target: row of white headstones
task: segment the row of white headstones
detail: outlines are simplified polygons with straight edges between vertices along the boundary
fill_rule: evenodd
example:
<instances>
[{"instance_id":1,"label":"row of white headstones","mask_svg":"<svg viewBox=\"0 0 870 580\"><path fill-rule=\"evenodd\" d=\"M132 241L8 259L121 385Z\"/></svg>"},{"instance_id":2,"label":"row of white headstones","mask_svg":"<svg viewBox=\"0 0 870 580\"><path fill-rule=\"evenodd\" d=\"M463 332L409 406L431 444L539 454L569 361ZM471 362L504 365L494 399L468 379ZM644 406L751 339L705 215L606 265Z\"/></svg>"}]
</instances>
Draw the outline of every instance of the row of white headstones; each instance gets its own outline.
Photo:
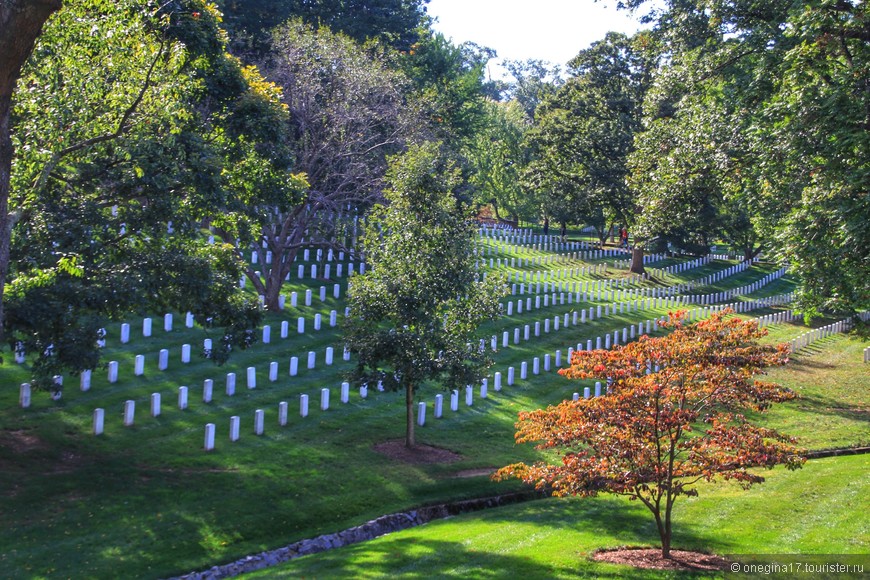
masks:
<instances>
[{"instance_id":1,"label":"row of white headstones","mask_svg":"<svg viewBox=\"0 0 870 580\"><path fill-rule=\"evenodd\" d=\"M713 295L704 296L699 300L694 297L688 299L683 297L683 303L698 302L705 304L732 298L743 290L754 291L784 273L784 269L766 277L760 281L743 288ZM648 293L656 297L673 296L677 292L683 290L683 284L675 287L631 290L616 292L611 291L609 297L611 301L620 296L624 298L633 294L644 296ZM600 302L602 289L623 286L629 282L625 279L617 281L611 280L581 283L584 289L592 289L593 298L596 290ZM744 263L713 275L717 281L744 270L748 263ZM168 350L164 349L158 353L158 368L165 371L168 367ZM118 375L118 361L110 361L109 366L109 382L116 382ZM137 376L144 373L144 355L138 355L135 359L135 372ZM81 382L82 390L86 390L90 387L91 371L82 372ZM121 327L121 343L128 343L130 329L129 324L125 323ZM146 317L143 321L143 336L151 336L151 319ZM182 345L182 363L190 362L190 345ZM165 314L164 319L164 328L167 332L172 330L173 319L172 314ZM287 338L289 330L289 322L283 321L281 329L281 338ZM297 322L299 333L305 333L305 317L300 317ZM267 325L263 330L263 342L267 344L270 340L270 329ZM305 306L310 306L312 302L312 291L308 288L305 295ZM314 330L320 330L321 322L319 313L314 316ZM336 326L337 313L333 310L330 314L330 326ZM571 275L582 270L573 269L558 272L557 277L567 274ZM193 316L188 312L185 324L190 329L193 325ZM211 350L211 339L205 339L203 349L207 352ZM326 300L326 286L321 286L320 291L321 302ZM297 295L294 291L291 296L291 306L297 307ZM16 360L23 363L24 351L16 351ZM340 294L340 285L335 284L333 294L337 299ZM507 315L512 316L513 302L508 302L507 307ZM541 292L541 271L537 275L538 281L536 291ZM522 299L517 304L518 313L522 313ZM62 385L62 377L58 376L54 379L58 385ZM540 297L536 297L535 308L540 308ZM530 299L526 299L527 310L531 309ZM564 288L568 285L562 281L557 287ZM544 295L544 307L548 305L548 297ZM550 284L545 282L544 287L545 291L549 290ZM520 294L524 293L525 285L521 283ZM697 266L705 262L702 259L695 261ZM589 297L584 290L583 295L584 302ZM561 296L561 304L565 304L564 292ZM512 293L516 294L516 283L512 288ZM556 296L553 292L553 304L556 305ZM576 292L577 301L580 302L580 293ZM601 317L601 307L598 306L598 316ZM568 299L569 304L573 301L570 293ZM536 290L531 283L528 290ZM280 306L284 308L283 294ZM624 311L621 303L618 311ZM574 324L578 313L574 312ZM554 322L558 329L558 317ZM101 346L105 346L105 340L101 340ZM590 307L590 321L592 318L592 311ZM567 313L564 321L567 326ZM546 320L545 329L550 322ZM572 287L577 288L576 281ZM605 317L608 313L605 306ZM319 258L321 250L317 250ZM629 312L633 306L629 304ZM331 250L328 257L332 258ZM291 363L291 368L297 366ZM348 315L347 308L344 316ZM636 303L633 308L638 309ZM557 286L554 282L553 289ZM313 353L309 353L309 358Z\"/></svg>"},{"instance_id":2,"label":"row of white headstones","mask_svg":"<svg viewBox=\"0 0 870 580\"><path fill-rule=\"evenodd\" d=\"M628 303L628 311L660 307L659 299ZM169 353L168 349L162 349L158 354L158 370L168 369ZM108 368L108 379L111 384L118 381L118 361L110 361ZM744 288L750 291L754 291L783 273L784 270L767 276L763 280ZM134 375L139 376L144 374L144 355L137 355L134 360ZM702 302L706 304L711 302L707 298L728 299L742 289L705 297ZM81 387L84 392L90 388L91 371L84 371L81 376ZM186 344L181 347L181 361L186 364L190 362L191 345ZM121 327L121 344L129 342L130 325L124 322ZM151 319L146 317L143 321L143 336L147 337L151 336ZM679 297L673 301L665 301L666 307L676 306L690 302L684 297ZM164 319L164 330L172 331L173 314L165 314ZM292 357L290 364L290 374L295 377L298 367L298 357ZM287 338L290 324L285 320L281 326L281 338ZM297 332L305 333L305 317L300 317L297 322ZM271 330L269 326L263 328L263 343L269 343ZM653 289L653 294L662 295L672 294L673 287L669 289ZM321 316L318 312L314 318L314 329L321 330ZM337 313L333 310L330 314L330 326L337 326ZM188 312L185 324L190 329L193 325L193 316ZM601 301L602 281L598 281L594 287ZM331 364L333 347L328 347L326 356L327 364ZM206 352L211 350L211 339L205 339L203 347ZM308 352L309 368L314 366L314 352ZM720 273L730 275L742 270L734 267ZM311 304L311 290L306 290L306 306ZM513 302L508 302L507 307L507 316L512 315ZM586 310L579 312L582 324L586 322ZM535 322L535 335L540 336L540 322ZM529 340L529 325L525 325L524 340ZM580 301L580 292L568 295L569 305L574 295ZM506 347L508 343L508 333L505 331L502 343ZM515 329L514 334L515 343L519 342L519 329ZM517 312L522 313L522 299L517 302ZM602 317L602 305L597 306L597 318ZM594 309L589 307L589 321L594 319ZM325 287L321 287L320 296L321 300L325 300ZM544 323L544 331L549 333L549 318ZM531 310L531 298L525 300L527 310ZM609 306L604 305L604 316L610 315ZM578 311L573 313L573 324L577 324ZM535 308L540 308L540 295L535 300ZM62 385L62 377L58 376L54 378L58 385ZM559 316L554 319L555 330L559 327ZM619 313L623 312L625 303L619 302ZM270 369L270 378L277 375L276 369ZM603 287L607 288L614 280L604 281ZM567 312L564 316L564 326L569 325ZM290 298L295 307L296 297L294 292ZM548 296L544 295L544 306L548 307ZM618 331L614 337L614 344L619 342ZM561 304L565 305L565 295L561 293ZM589 297L584 291L582 300L587 301ZM609 299L615 299L614 292L611 290ZM496 337L493 337L492 344L496 349ZM338 294L339 286L335 284L335 294ZM551 296L556 305L556 293ZM628 339L623 331L623 343ZM344 356L348 361L348 354L346 348ZM25 383L22 388L29 388L29 384ZM614 314L618 305L613 304ZM545 283L545 289L549 289L549 283ZM105 340L101 340L101 346L105 346ZM559 287L564 287L565 283L560 283ZM634 338L634 328L630 338ZM344 316L349 314L347 308ZM537 285L540 292L540 281Z\"/></svg>"},{"instance_id":3,"label":"row of white headstones","mask_svg":"<svg viewBox=\"0 0 870 580\"><path fill-rule=\"evenodd\" d=\"M103 425L104 409L97 409L94 415L94 433L102 433ZM132 425L135 406L135 401L127 401L125 405L125 424ZM183 409L187 407L188 395L188 387L180 387L178 395L179 407ZM152 414L157 417L160 413L160 393L153 393L151 398ZM256 388L256 376L254 367L248 367L248 388ZM227 391L229 395L234 394L235 382L235 373L230 373L227 377ZM303 417L307 415L308 403L308 396L303 394L300 398L300 412ZM208 403L211 399L211 380L206 380L204 387L204 399ZM325 410L328 406L329 397L327 389L322 389L321 394L321 407ZM273 362L270 366L270 380L277 380L277 363ZM425 403L421 403L418 419L422 425L425 420ZM533 374L539 374L540 359L536 357L533 361ZM451 402L451 408L456 409L458 402L458 392L454 392ZM525 379L527 374L527 362L522 362L521 367L521 378ZM25 394L24 384L22 388L22 403L29 402L29 388ZM347 403L347 390L350 386L342 385L342 401ZM500 390L501 382L501 374L497 372L495 378L496 390ZM171 314L165 318L165 330L171 330ZM141 374L143 359L137 356L137 374ZM441 416L440 395L436 403L436 418ZM509 384L513 383L514 368L509 368L508 373ZM308 368L314 368L314 354L310 352ZM550 356L545 354L544 361L545 370L549 370ZM610 333L605 336L604 344L605 348L610 348ZM469 386L466 395L467 404L471 405L471 387ZM295 375L292 368L298 365L298 360L291 359L291 376ZM486 378L481 387L482 397L486 398ZM627 328L622 331L623 343L627 340L629 332ZM535 336L540 336L540 322L535 324ZM556 352L556 366L561 365L560 351ZM613 343L619 344L619 331L615 331ZM169 355L167 351L161 351L161 360L165 361ZM331 346L327 351L327 364L331 363ZM526 325L524 339L529 340L529 325ZM182 358L185 358L184 347L188 347L187 352L189 361L189 345L182 345ZM549 332L549 318L544 323L545 332ZM601 337L597 337L596 342L596 349L601 347ZM555 317L554 322L555 329L558 330L559 317ZM519 329L515 329L515 343L518 342ZM590 321L593 317L593 309L589 308ZM507 332L505 332L503 341L504 347L507 340ZM630 333L633 339L635 329L632 325ZM577 312L574 312L574 324L577 324ZM568 323L568 314L564 315L566 327ZM345 349L345 361L349 358L349 353ZM651 321L647 321L647 332L649 332ZM597 306L598 314L601 317L601 306ZM193 324L188 314L188 327ZM608 307L605 306L604 316L608 315ZM362 387L361 394L365 396L366 388ZM148 326L147 322L143 322L143 330ZM642 323L638 328L638 332L642 332ZM268 338L268 328L263 331ZM591 349L591 339L586 346ZM771 301L765 301L763 305L769 305ZM495 337L493 337L493 348L495 348ZM535 302L538 307L540 297ZM581 315L585 318L585 309ZM620 312L624 305L620 304ZM165 362L161 363L165 370ZM561 301L564 305L564 295ZM336 315L333 310L333 320ZM281 333L287 333L285 328ZM263 342L269 342L267 337ZM601 391L599 386L595 391ZM633 307L629 304L629 311ZM239 431L236 425L235 432ZM635 302L634 307L639 307ZM657 303L652 306L657 308ZM304 326L304 321L299 324ZM254 423L260 424L261 420ZM616 312L616 304L613 311ZM146 336L151 333L145 332ZM553 297L555 305L555 294ZM258 430L262 431L261 426Z\"/></svg>"},{"instance_id":4,"label":"row of white headstones","mask_svg":"<svg viewBox=\"0 0 870 580\"><path fill-rule=\"evenodd\" d=\"M729 307L738 312L746 312L753 309L791 301L791 294L760 301L742 302L726 305L692 309L688 314L689 321L705 318L713 312ZM543 364L543 371L548 372L552 369L551 362L558 368L562 365L561 350L556 350L552 358L549 353L532 359L532 375L539 375ZM208 423L205 427L203 450L210 451L215 447L216 423ZM800 317L793 310L763 317L767 323L792 321ZM598 380L593 387L585 387L582 396L586 399L603 395L605 386ZM265 411L257 408L254 417L254 435L263 435ZM229 440L233 442L239 439L240 416L230 416ZM428 403L420 400L417 404L417 424L422 427L426 422ZM288 403L282 400L278 407L278 426L285 426L288 421ZM439 419L443 417L444 395L436 394L433 405L434 418ZM322 388L320 392L320 411L328 411L330 402L330 388ZM309 415L309 394L300 394L299 413L303 419ZM595 339L594 349L611 348L610 333ZM450 394L450 410L456 412L459 408L460 391L454 389ZM479 397L486 400L489 396L489 378L483 378L479 387ZM465 406L473 407L474 387L468 384L465 389ZM649 320L637 326L638 334L642 332L644 324L648 335L653 325L658 326L660 320ZM340 388L342 404L349 402L349 383L343 382ZM497 392L502 389L502 372L495 372L493 378L493 390ZM520 365L519 380L528 380L529 362L523 361ZM507 369L506 384L511 387L515 382L515 366ZM359 388L361 398L367 398L367 385ZM593 340L589 338L585 346L585 350L593 350ZM570 346L567 350L568 362L572 358L575 348ZM623 341L629 335L629 328L622 330ZM618 343L619 331L614 331L614 345ZM580 397L580 393L576 392L571 396L576 402ZM584 344L578 343L575 350L584 350ZM633 338L635 329L632 325L630 334ZM525 331L528 340L528 324Z\"/></svg>"},{"instance_id":5,"label":"row of white headstones","mask_svg":"<svg viewBox=\"0 0 870 580\"><path fill-rule=\"evenodd\" d=\"M667 307L676 307L690 303L692 299L687 296L671 298L663 296L651 299L629 302L619 302L612 305L612 313L619 313L658 308L663 305ZM600 305L588 309L588 320L610 315L611 305ZM169 349L161 349L158 354L158 370L167 370L169 363ZM145 355L137 355L134 359L134 375L139 376L144 374ZM110 361L108 368L108 380L112 384L118 380L118 361ZM599 280L591 294L582 293L582 300L587 301L597 293L598 300L602 300L602 288L608 288L606 283L603 287ZM709 304L712 298L727 299L738 293L730 290L729 292L705 296L699 302ZM183 364L190 363L192 345L184 344L181 348L181 360ZM776 279L775 273L758 282L746 287L751 292ZM130 325L124 322L121 326L121 344L127 344L130 338ZM91 371L84 371L81 376L81 387L84 392L90 388ZM152 320L146 317L143 321L143 337L152 336ZM262 341L265 345L271 342L271 327L267 325L262 329ZM578 313L582 324L586 323L587 313L585 309L573 314L573 325L578 324ZM173 314L165 314L164 319L164 331L171 331L173 326ZM297 333L305 334L306 320L304 316L297 319ZM299 359L292 356L290 366L290 375L295 377ZM281 338L287 338L289 333L289 321L283 321L281 325ZM610 301L628 296L628 293L609 291ZM581 292L568 293L568 305L576 298L577 302L581 302ZM320 313L314 315L314 330L319 331L322 325ZM330 314L329 325L334 328L337 324L337 313L334 309ZM207 353L212 349L212 339L204 339L203 349ZM332 347L328 347L326 356L327 366L332 363ZM193 325L193 316L188 312L185 324L190 329ZM541 296L535 296L534 309L541 309ZM507 316L513 316L513 301L507 303ZM517 300L517 314L523 313L523 300ZM314 352L308 352L309 368L313 368ZM544 320L544 332L549 333L550 318ZM311 305L311 290L306 291L306 305ZM535 322L535 336L540 336L540 322ZM518 344L520 328L514 330L514 342ZM548 307L550 295L544 294L543 307ZM532 310L531 298L526 298L526 310ZM524 333L525 340L529 339L530 327L526 325ZM503 346L508 346L508 332L504 332ZM569 325L569 314L564 313L564 326ZM565 305L565 292L559 294L561 304ZM558 331L560 317L556 316L553 322ZM558 303L555 291L552 295L552 305ZM321 287L321 299L324 299L325 287ZM663 291L654 293L665 295L664 289L655 289ZM291 299L295 305L295 292ZM545 283L545 289L549 289L549 283ZM493 349L497 339L493 337ZM350 313L345 308L345 317ZM614 343L618 343L619 338L615 338ZM604 298L608 299L606 290Z\"/></svg>"},{"instance_id":6,"label":"row of white headstones","mask_svg":"<svg viewBox=\"0 0 870 580\"><path fill-rule=\"evenodd\" d=\"M767 307L774 303L785 302L789 297L785 296L758 301L737 303L728 306L739 312L751 310L755 307ZM124 403L124 426L134 425L136 401L129 400ZM98 435L103 433L105 409L95 409L93 419L93 432ZM698 308L689 311L689 320L704 318L714 311L726 306ZM206 429L204 448L211 451L214 447L215 423L209 423ZM255 411L254 431L257 436L264 433L264 411L259 409ZM156 417L161 414L161 393L152 393L151 398L151 416ZM237 415L230 418L230 441L238 441L240 420ZM178 389L178 407L182 410L187 408L189 393L187 386ZM279 404L278 414L280 427L286 425L288 420L288 403L284 401ZM320 392L320 404L322 412L328 410L330 402L330 389L324 387ZM299 402L300 417L307 417L309 410L309 395L301 394ZM782 322L793 319L794 313L783 313L763 317L765 321ZM438 394L434 403L434 418L443 417L443 395ZM595 339L595 349L610 348L610 333ZM419 425L425 425L427 403L419 402L417 420ZM343 403L348 403L350 386L347 382L341 384L340 398ZM457 411L459 404L459 391L452 391L450 402L451 410ZM255 370L251 366L248 370L248 388L256 388ZM480 387L480 397L485 400L488 396L488 378L483 378ZM204 387L204 401L210 403L212 380L206 380ZM532 361L532 373L536 375L541 373L541 357L535 357ZM465 400L467 406L473 405L473 388L470 384L466 387ZM228 396L234 393L235 374L229 373L227 387ZM494 391L500 391L502 386L502 373L496 372L494 376ZM520 363L520 380L528 379L528 362ZM546 353L543 357L543 371L551 371L551 355ZM515 368L510 366L507 370L507 385L514 385ZM557 350L553 359L556 367L561 366L561 351ZM659 321L647 320L645 332L650 333L651 325L657 325ZM595 385L594 396L602 395L602 386L600 382ZM277 363L272 362L270 378L277 375ZM360 396L366 399L368 387L363 385L360 389ZM586 398L592 397L592 391L588 386L582 395ZM591 338L586 344L586 351L594 348ZM614 331L614 344L618 343L619 331ZM568 347L568 361L572 356L574 348ZM622 334L624 342L629 330L623 328ZM643 331L644 323L639 323L637 329L639 333ZM844 330L846 326L834 326L834 330ZM583 350L583 343L578 343L576 349ZM579 399L579 393L574 393L574 400ZM633 325L630 332L633 337L635 329ZM313 368L313 361L309 361L309 368Z\"/></svg>"}]
</instances>

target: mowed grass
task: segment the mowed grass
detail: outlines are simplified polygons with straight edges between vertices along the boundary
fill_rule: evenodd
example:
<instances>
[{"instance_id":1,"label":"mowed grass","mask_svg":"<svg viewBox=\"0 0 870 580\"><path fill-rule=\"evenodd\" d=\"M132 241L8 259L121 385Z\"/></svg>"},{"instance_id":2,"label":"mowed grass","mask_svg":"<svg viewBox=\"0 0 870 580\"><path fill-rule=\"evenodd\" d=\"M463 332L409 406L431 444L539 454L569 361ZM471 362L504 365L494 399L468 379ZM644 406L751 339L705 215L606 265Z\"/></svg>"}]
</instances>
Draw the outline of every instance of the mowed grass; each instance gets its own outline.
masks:
<instances>
[{"instance_id":1,"label":"mowed grass","mask_svg":"<svg viewBox=\"0 0 870 580\"><path fill-rule=\"evenodd\" d=\"M349 363L341 361L339 329L312 332L312 313L323 313L325 328L331 308L343 313L344 301L332 299L331 285L324 304L315 297L312 307L301 305L305 287L320 287L317 281L286 289L300 291L300 307L267 318L272 327L272 343L234 354L228 366L219 368L196 356L205 334L201 329L183 329L183 316L176 315L174 331L163 333L162 318L154 318L154 337L142 339L140 318L131 318L131 345L117 344L119 323L110 327L106 359L120 361L122 381L109 385L103 368L95 371L91 391L79 392L76 378L67 376L63 400L55 402L36 392L30 410L17 407L17 385L27 379L26 366L13 365L8 352L0 376L6 387L0 394L0 577L9 578L70 577L118 578L163 577L203 568L305 538L344 529L376 517L422 505L497 494L520 488L519 482L494 483L483 477L455 477L463 471L495 468L519 460L533 460L541 455L530 447L512 444L516 412L558 402L594 383L565 381L553 371L532 375L531 358L561 348L564 366L569 345L664 313L665 309L613 316L578 327L563 328L500 350L490 374L490 397L483 402L475 386L473 407L466 407L461 393L459 412L449 411L449 395L444 393L445 419L435 421L430 404L427 425L417 431L420 442L451 449L463 457L458 463L419 466L397 463L374 451L374 444L403 437L404 407L401 394L371 392L365 400L354 391L348 404L338 402L338 384ZM504 319L485 328L488 335L512 329L579 307L563 304ZM214 453L203 453L203 427L208 421L217 424L217 447ZM106 408L106 433L98 438L90 433L93 408ZM120 423L123 401L137 400L136 425L126 428ZM190 408L182 412L174 406L178 385L190 385ZM148 418L148 398L153 391L163 394L163 415ZM242 418L242 439L230 444L226 429L233 414ZM253 410L266 410L266 435L253 436ZM290 401L290 422L285 428L277 425L277 402ZM201 403L202 380L214 379L214 402ZM146 355L145 376L132 378L133 356ZM237 373L236 396L223 394L226 372ZM181 343L193 344L193 360L188 366L179 363ZM310 416L302 420L297 411L301 393L310 395ZM169 370L157 371L157 350L170 349ZM319 390L332 388L331 409L319 411ZM322 366L325 346L334 345L336 364L328 368ZM246 367L257 367L257 388L245 388ZM299 377L287 377L289 357L300 357ZM279 361L279 381L267 381L267 364ZM503 372L504 390L493 392L493 372ZM318 369L304 368L308 351L317 352ZM290 338L279 339L280 320L290 320ZM295 316L307 316L306 334L296 333ZM516 384L507 387L506 366L516 366ZM529 361L529 380L519 380L519 362ZM422 399L430 403L438 390L430 387L421 392ZM802 333L796 326L783 332ZM777 281L783 291L790 283Z\"/></svg>"},{"instance_id":2,"label":"mowed grass","mask_svg":"<svg viewBox=\"0 0 870 580\"><path fill-rule=\"evenodd\" d=\"M788 365L772 369L765 378L794 390L800 397L796 400L774 406L763 417L764 424L798 437L800 445L811 450L866 446L870 445L870 364L863 362L863 350L870 345L868 339L853 335L836 335L816 342L795 354ZM794 335L781 327L793 325L776 325L768 338L786 340Z\"/></svg>"},{"instance_id":3,"label":"mowed grass","mask_svg":"<svg viewBox=\"0 0 870 580\"><path fill-rule=\"evenodd\" d=\"M594 498L549 499L502 507L434 522L333 551L303 557L280 566L244 576L248 578L628 578L717 577L722 574L659 572L596 562L590 559L595 550L628 546L658 547L658 536L651 514L640 503L605 495ZM682 497L675 503L673 548L727 554L866 554L870 548L870 528L866 516L870 484L870 457L865 455L814 460L793 473L781 468L762 472L767 481L747 491L732 483L699 484L699 497Z\"/></svg>"}]
</instances>

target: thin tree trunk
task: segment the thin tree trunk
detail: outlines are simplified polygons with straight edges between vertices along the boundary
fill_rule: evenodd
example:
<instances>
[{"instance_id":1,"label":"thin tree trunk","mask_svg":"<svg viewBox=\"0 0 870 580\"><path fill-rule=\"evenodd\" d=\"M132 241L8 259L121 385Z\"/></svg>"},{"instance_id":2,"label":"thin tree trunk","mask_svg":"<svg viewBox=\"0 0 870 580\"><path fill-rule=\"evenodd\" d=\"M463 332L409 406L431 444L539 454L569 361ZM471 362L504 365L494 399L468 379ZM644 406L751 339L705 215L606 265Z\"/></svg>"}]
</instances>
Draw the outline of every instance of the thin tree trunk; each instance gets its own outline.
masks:
<instances>
[{"instance_id":1,"label":"thin tree trunk","mask_svg":"<svg viewBox=\"0 0 870 580\"><path fill-rule=\"evenodd\" d=\"M406 384L406 447L410 449L414 448L416 444L415 440L413 404L414 400L414 387L410 384Z\"/></svg>"},{"instance_id":2,"label":"thin tree trunk","mask_svg":"<svg viewBox=\"0 0 870 580\"><path fill-rule=\"evenodd\" d=\"M14 150L11 138L11 112L15 87L23 65L31 53L44 24L54 12L60 9L62 5L61 0L10 0L0 3L0 339L2 339L5 320L5 312L3 306L3 294L9 269L11 234L15 221L15 216L10 214L9 206L11 179L11 168Z\"/></svg>"},{"instance_id":3,"label":"thin tree trunk","mask_svg":"<svg viewBox=\"0 0 870 580\"><path fill-rule=\"evenodd\" d=\"M656 501L655 508L651 508L654 516L658 532L659 532L661 543L661 554L663 558L670 558L670 536L662 520L658 501Z\"/></svg>"}]
</instances>

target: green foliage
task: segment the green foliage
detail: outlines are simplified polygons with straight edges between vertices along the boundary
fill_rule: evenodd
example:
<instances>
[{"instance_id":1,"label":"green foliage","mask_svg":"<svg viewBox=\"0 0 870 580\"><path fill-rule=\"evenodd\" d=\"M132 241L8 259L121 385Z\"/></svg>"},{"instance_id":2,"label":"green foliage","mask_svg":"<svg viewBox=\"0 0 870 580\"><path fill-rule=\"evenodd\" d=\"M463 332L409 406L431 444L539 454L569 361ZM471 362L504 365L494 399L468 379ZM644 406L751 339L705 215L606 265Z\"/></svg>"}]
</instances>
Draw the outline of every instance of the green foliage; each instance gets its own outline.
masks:
<instances>
[{"instance_id":1,"label":"green foliage","mask_svg":"<svg viewBox=\"0 0 870 580\"><path fill-rule=\"evenodd\" d=\"M258 322L257 306L239 293L240 268L224 248L204 248L193 240L202 236L199 224L240 202L254 205L288 188L287 154L278 131L287 116L277 88L224 52L225 34L219 29L220 14L198 0L143 9L141 2L130 0L122 3L70 2L45 29L22 75L13 116L17 153L13 163L10 213L16 224L11 232L10 285L5 324L6 340L21 343L34 358L34 383L40 387L65 368L74 372L96 367L98 330L110 317L133 310L183 308L226 328L224 339L212 358L220 364L233 346L244 348L251 343L251 330ZM241 235L251 227L228 210L217 215Z\"/></svg>"},{"instance_id":2,"label":"green foliage","mask_svg":"<svg viewBox=\"0 0 870 580\"><path fill-rule=\"evenodd\" d=\"M627 157L633 147L634 134L640 129L640 108L650 68L639 40L610 32L605 39L580 52L570 63L574 75L537 109L535 126L528 134L532 159L525 171L524 182L527 188L537 193L542 214L563 223L590 223L603 232L607 221L625 223L631 220L635 206L625 183Z\"/></svg>"},{"instance_id":3,"label":"green foliage","mask_svg":"<svg viewBox=\"0 0 870 580\"><path fill-rule=\"evenodd\" d=\"M435 381L441 388L454 389L475 381L491 362L483 349L478 348L476 330L482 322L495 319L500 312L499 299L504 293L504 283L494 277L479 282L475 266L474 231L467 208L452 195L457 179L456 170L441 158L434 143L415 147L393 160L388 177L390 187L385 194L388 205L375 207L369 217L364 239L365 257L372 270L351 279L349 293L351 315L345 326L345 336L349 349L359 362L352 378L357 382L375 384L380 381L385 389L406 389L408 413L406 445L414 446L412 411L414 391L428 381Z\"/></svg>"},{"instance_id":4,"label":"green foliage","mask_svg":"<svg viewBox=\"0 0 870 580\"><path fill-rule=\"evenodd\" d=\"M522 108L529 120L534 119L536 109L546 98L554 94L557 88L562 85L561 70L558 65L550 66L547 62L534 59L530 59L526 61L504 60L502 65L515 80L507 87L506 94L507 98L516 101Z\"/></svg>"},{"instance_id":5,"label":"green foliage","mask_svg":"<svg viewBox=\"0 0 870 580\"><path fill-rule=\"evenodd\" d=\"M645 112L651 133L639 142L634 189L647 199L650 212L644 219L649 230L685 238L697 237L698 228L718 231L751 256L763 238L771 253L804 276L798 303L811 317L823 309L854 311L870 305L870 265L864 252L855 251L870 244L868 185L870 181L870 95L867 70L870 65L870 34L866 26L868 11L866 4L836 1L806 3L741 1L735 2L669 2L657 16L657 39L668 64L660 69ZM663 208L676 210L667 224ZM631 1L622 4L634 7L645 2Z\"/></svg>"},{"instance_id":6,"label":"green foliage","mask_svg":"<svg viewBox=\"0 0 870 580\"><path fill-rule=\"evenodd\" d=\"M475 188L475 199L477 203L494 205L496 217L502 217L502 212L516 221L520 218L532 219L536 217L533 197L525 194L520 184L520 173L527 157L524 141L524 136L529 127L529 123L517 101L510 101L506 103L490 102L485 103L487 123L477 133L465 152L471 171L470 182Z\"/></svg>"},{"instance_id":7,"label":"green foliage","mask_svg":"<svg viewBox=\"0 0 870 580\"><path fill-rule=\"evenodd\" d=\"M292 18L298 18L312 26L329 28L336 33L340 32L360 42L372 39L377 39L399 50L407 50L416 38L416 29L427 20L425 15L427 0L239 0L222 0L220 4L225 13L229 29L241 37L243 31L251 35L257 44L267 44L269 31Z\"/></svg>"},{"instance_id":8,"label":"green foliage","mask_svg":"<svg viewBox=\"0 0 870 580\"><path fill-rule=\"evenodd\" d=\"M399 65L414 85L416 93L420 95L425 115L432 123L436 136L456 151L475 137L485 119L483 106L485 89L483 82L484 65L495 53L468 42L460 46L453 45L442 33L433 33L428 30L420 30L418 39L399 61Z\"/></svg>"}]
</instances>

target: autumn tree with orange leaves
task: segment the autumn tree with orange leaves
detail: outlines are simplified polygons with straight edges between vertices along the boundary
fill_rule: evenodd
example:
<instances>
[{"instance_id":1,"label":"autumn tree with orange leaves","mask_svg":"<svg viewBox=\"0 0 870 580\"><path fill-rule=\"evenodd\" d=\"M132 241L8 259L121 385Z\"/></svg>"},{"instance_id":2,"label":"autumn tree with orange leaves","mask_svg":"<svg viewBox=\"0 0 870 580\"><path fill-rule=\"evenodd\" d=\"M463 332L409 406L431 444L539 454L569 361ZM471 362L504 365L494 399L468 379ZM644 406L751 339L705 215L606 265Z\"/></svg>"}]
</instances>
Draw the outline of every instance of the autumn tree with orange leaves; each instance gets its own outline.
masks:
<instances>
[{"instance_id":1,"label":"autumn tree with orange leaves","mask_svg":"<svg viewBox=\"0 0 870 580\"><path fill-rule=\"evenodd\" d=\"M726 309L706 320L686 326L684 311L673 314L661 325L673 331L662 337L643 336L637 341L611 350L579 351L572 356L571 366L558 372L570 379L605 378L610 384L606 396L564 402L544 409L518 414L516 442L538 442L538 449L564 449L561 465L516 463L503 468L493 476L498 479L515 477L557 496L614 493L640 501L653 513L660 536L662 558L670 558L673 504L680 495L697 496L696 482L719 479L738 481L745 489L765 479L751 468L784 464L789 470L801 467L803 460L793 438L747 422L743 410L764 411L773 403L794 399L797 394L775 384L753 379L767 367L787 363L788 346L760 346L756 340L766 334L755 322L725 316L732 311Z\"/></svg>"}]
</instances>

